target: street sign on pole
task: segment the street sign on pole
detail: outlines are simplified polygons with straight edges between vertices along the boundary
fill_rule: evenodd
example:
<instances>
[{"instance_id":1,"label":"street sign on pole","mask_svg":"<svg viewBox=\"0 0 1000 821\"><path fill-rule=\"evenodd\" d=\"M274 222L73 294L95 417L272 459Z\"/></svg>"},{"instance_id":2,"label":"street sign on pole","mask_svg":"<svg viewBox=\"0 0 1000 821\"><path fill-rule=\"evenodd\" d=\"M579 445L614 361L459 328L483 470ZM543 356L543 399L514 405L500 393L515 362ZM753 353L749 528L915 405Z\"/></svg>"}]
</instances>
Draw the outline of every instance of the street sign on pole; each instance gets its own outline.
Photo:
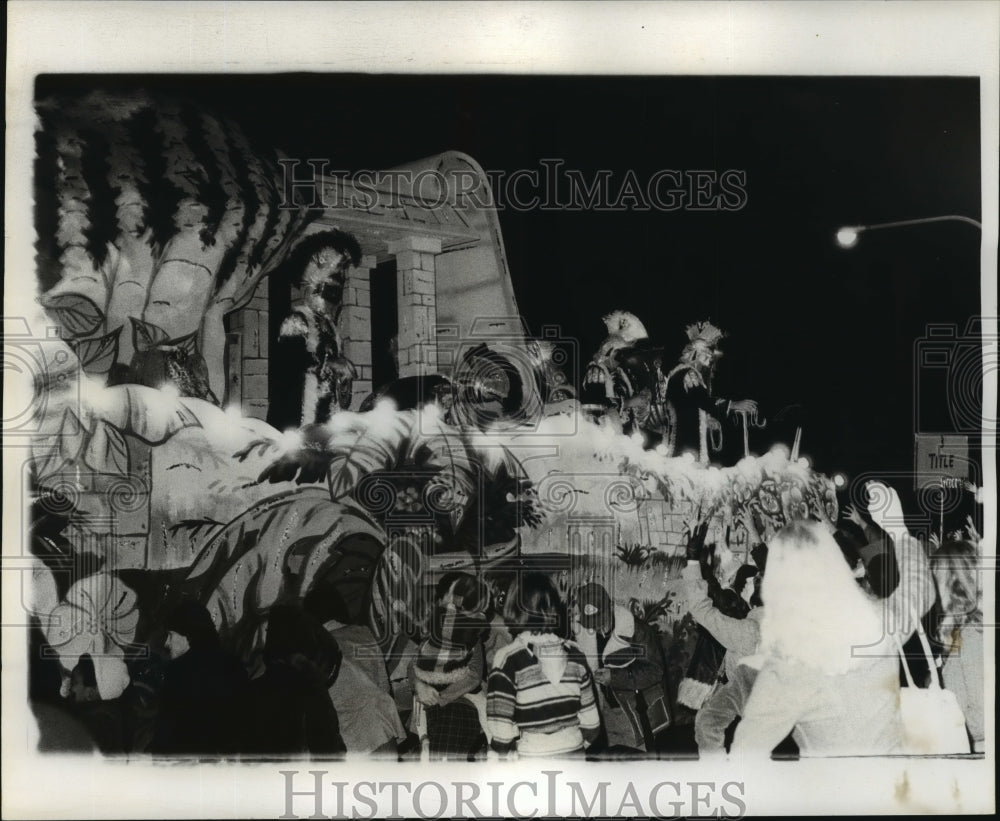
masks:
<instances>
[{"instance_id":1,"label":"street sign on pole","mask_svg":"<svg viewBox=\"0 0 1000 821\"><path fill-rule=\"evenodd\" d=\"M959 487L976 472L969 459L968 437L963 435L933 435L917 434L915 444L915 489L919 490L930 486Z\"/></svg>"}]
</instances>

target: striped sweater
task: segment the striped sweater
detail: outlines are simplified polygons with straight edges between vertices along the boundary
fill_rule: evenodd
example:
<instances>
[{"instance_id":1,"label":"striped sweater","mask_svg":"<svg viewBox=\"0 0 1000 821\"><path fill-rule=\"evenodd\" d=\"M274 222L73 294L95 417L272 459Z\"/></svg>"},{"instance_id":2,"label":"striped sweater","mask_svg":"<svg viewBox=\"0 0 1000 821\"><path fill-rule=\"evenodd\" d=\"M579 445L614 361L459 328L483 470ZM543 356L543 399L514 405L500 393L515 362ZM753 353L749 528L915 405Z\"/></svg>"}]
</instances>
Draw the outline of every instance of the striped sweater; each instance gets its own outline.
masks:
<instances>
[{"instance_id":1,"label":"striped sweater","mask_svg":"<svg viewBox=\"0 0 1000 821\"><path fill-rule=\"evenodd\" d=\"M596 736L600 722L590 670L583 655L576 644L553 635L528 633L520 635L510 644L498 651L488 680L487 701L487 719L494 749L504 753L514 748L523 756L556 756L580 751Z\"/></svg>"}]
</instances>

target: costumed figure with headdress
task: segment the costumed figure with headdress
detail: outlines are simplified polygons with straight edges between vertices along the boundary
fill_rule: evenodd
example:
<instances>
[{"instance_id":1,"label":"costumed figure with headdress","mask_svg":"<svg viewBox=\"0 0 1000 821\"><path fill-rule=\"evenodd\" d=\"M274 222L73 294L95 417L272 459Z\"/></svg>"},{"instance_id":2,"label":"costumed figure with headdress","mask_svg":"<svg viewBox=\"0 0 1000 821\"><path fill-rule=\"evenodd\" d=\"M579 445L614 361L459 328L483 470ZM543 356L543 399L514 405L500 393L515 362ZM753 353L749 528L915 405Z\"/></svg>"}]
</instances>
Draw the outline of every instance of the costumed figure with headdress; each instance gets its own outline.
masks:
<instances>
[{"instance_id":1,"label":"costumed figure with headdress","mask_svg":"<svg viewBox=\"0 0 1000 821\"><path fill-rule=\"evenodd\" d=\"M670 455L679 455L686 451L693 451L701 462L708 463L709 442L715 452L722 449L722 422L731 414L743 414L749 423L757 425L757 403L752 400L729 400L713 396L711 383L716 363L722 354L718 347L725 334L707 320L687 326L686 331L689 341L682 351L678 364L668 373L657 380L655 405L665 407L664 429L666 434L665 439Z\"/></svg>"},{"instance_id":2,"label":"costumed figure with headdress","mask_svg":"<svg viewBox=\"0 0 1000 821\"><path fill-rule=\"evenodd\" d=\"M618 402L620 391L616 385L615 375L620 365L619 354L636 347L643 347L643 343L648 343L648 334L642 322L634 315L626 311L616 310L602 318L608 330L609 335L603 342L589 364L584 379L584 400L598 406L610 407Z\"/></svg>"},{"instance_id":3,"label":"costumed figure with headdress","mask_svg":"<svg viewBox=\"0 0 1000 821\"><path fill-rule=\"evenodd\" d=\"M343 346L337 325L342 308L343 295L349 269L360 264L361 252L358 242L352 235L336 230L311 235L297 251L295 260L288 263L290 268L302 267L295 284L301 288L301 296L292 302L291 311L281 324L278 338L282 342L300 341L304 346L307 364L304 380L301 425L322 424L334 413L348 409L353 399L353 383L358 374L356 366L343 355Z\"/></svg>"},{"instance_id":4,"label":"costumed figure with headdress","mask_svg":"<svg viewBox=\"0 0 1000 821\"><path fill-rule=\"evenodd\" d=\"M590 362L584 380L582 399L583 409L602 416L615 408L623 431L627 434L642 432L646 447L653 447L663 439L665 410L661 391L657 387L662 381L662 348L654 347L642 322L630 312L616 310L603 318L610 333Z\"/></svg>"}]
</instances>

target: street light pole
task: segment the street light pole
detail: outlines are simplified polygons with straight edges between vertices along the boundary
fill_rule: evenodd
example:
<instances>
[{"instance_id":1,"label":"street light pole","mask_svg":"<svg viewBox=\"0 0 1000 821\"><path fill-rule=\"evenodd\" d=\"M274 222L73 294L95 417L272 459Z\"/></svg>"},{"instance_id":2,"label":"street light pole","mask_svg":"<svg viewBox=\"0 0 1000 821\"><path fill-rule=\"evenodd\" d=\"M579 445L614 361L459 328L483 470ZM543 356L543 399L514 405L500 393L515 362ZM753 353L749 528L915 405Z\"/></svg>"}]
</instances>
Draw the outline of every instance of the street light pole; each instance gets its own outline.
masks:
<instances>
[{"instance_id":1,"label":"street light pole","mask_svg":"<svg viewBox=\"0 0 1000 821\"><path fill-rule=\"evenodd\" d=\"M961 215L943 215L938 216L866 225L845 226L840 228L836 234L836 240L839 246L846 249L854 247L857 243L862 232L887 228L901 227L945 221L956 221L971 224L982 231L981 223L971 218Z\"/></svg>"}]
</instances>

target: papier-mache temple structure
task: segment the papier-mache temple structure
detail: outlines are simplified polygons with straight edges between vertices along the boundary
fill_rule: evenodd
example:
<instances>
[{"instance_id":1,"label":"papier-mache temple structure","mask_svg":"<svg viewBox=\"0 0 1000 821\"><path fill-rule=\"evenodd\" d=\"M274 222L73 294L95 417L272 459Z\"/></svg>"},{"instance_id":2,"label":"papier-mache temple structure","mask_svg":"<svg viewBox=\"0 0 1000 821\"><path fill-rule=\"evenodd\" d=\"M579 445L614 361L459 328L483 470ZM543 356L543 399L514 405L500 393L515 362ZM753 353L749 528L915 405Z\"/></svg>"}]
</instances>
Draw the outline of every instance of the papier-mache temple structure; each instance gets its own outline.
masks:
<instances>
[{"instance_id":1,"label":"papier-mache temple structure","mask_svg":"<svg viewBox=\"0 0 1000 821\"><path fill-rule=\"evenodd\" d=\"M439 373L450 378L463 353L483 341L515 350L529 338L519 314L509 274L501 229L486 175L473 157L451 150L374 175L391 183L363 191L342 177L319 178L319 198L326 209L307 232L338 229L356 236L362 249L361 264L350 269L338 323L346 357L358 367L350 409L357 410L366 397L390 378ZM686 542L692 511L690 501L676 499L669 504L655 487L644 493L641 507L633 501L612 511L605 505L576 504L585 497L576 492L571 505L560 504L563 522L536 539L535 549L571 553L612 555L624 539L676 556ZM229 316L227 343L229 402L238 402L247 416L267 419L270 395L268 378L277 325L269 311L271 295L289 285L274 278L261 281L249 305ZM390 373L376 374L377 351L385 352L395 336L399 366ZM595 494L601 499L617 471L606 467L574 482L595 482ZM727 541L734 547L745 548L745 532L733 527ZM722 539L724 525L719 519L715 535ZM532 463L530 450L519 455ZM380 321L379 312L395 314ZM289 298L298 297L294 285Z\"/></svg>"},{"instance_id":2,"label":"papier-mache temple structure","mask_svg":"<svg viewBox=\"0 0 1000 821\"><path fill-rule=\"evenodd\" d=\"M354 411L379 383L374 372L378 352L387 352L391 337L395 336L399 377L436 373L450 375L459 347L477 338L523 340L525 332L518 315L497 214L492 206L487 177L473 158L453 150L374 175L390 182L380 188L360 190L347 179L330 177L317 180L319 201L326 206L322 215L310 225L307 234L336 228L356 236L362 251L361 264L350 270L338 323L346 357L358 368L351 407ZM269 359L278 326L268 310L276 283L267 278L261 282L247 306L229 316L227 347L229 400L240 404L246 415L267 418ZM373 314L392 312L387 321L373 322ZM379 337L377 330L391 330Z\"/></svg>"}]
</instances>

